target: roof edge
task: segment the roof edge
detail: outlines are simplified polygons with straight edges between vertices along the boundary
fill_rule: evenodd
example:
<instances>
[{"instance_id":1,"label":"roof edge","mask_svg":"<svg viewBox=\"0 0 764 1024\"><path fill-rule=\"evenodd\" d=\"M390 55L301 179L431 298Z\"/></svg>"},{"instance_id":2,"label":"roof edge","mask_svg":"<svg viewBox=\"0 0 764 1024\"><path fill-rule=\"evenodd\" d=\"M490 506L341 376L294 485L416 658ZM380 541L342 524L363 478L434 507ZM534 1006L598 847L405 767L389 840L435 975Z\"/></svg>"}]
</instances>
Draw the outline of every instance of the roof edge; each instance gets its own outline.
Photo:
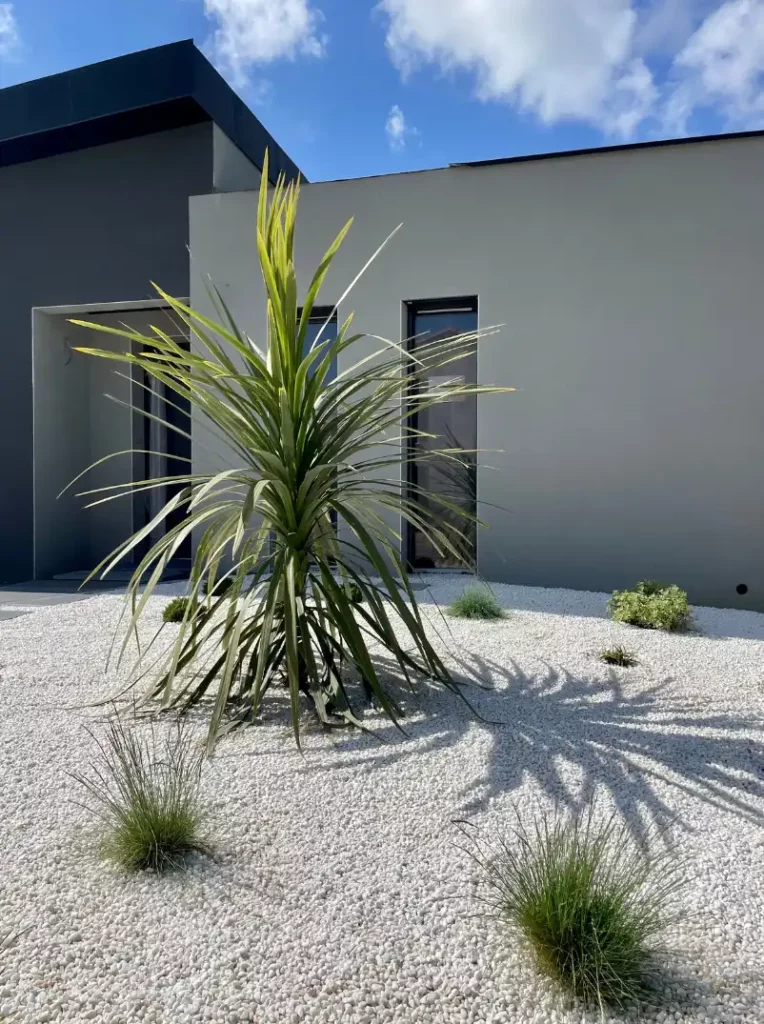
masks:
<instances>
[{"instance_id":1,"label":"roof edge","mask_svg":"<svg viewBox=\"0 0 764 1024\"><path fill-rule=\"evenodd\" d=\"M229 85L200 49L193 44L193 97L208 114L210 118L248 158L257 168L262 168L265 149L269 151L269 181L275 184L280 174L284 174L289 181L299 177L307 183L307 178L265 128L248 106Z\"/></svg>"},{"instance_id":2,"label":"roof edge","mask_svg":"<svg viewBox=\"0 0 764 1024\"><path fill-rule=\"evenodd\" d=\"M656 148L762 137L764 133L763 128L754 130L655 140L583 148L471 161L452 162L448 166L452 168L474 168L499 165L611 153L636 151Z\"/></svg>"},{"instance_id":3,"label":"roof edge","mask_svg":"<svg viewBox=\"0 0 764 1024\"><path fill-rule=\"evenodd\" d=\"M303 175L250 109L221 76L190 38L127 54L0 89L0 167L13 165L208 121L214 122L257 168L262 168L264 151L269 149L272 180L282 173L291 180Z\"/></svg>"}]
</instances>

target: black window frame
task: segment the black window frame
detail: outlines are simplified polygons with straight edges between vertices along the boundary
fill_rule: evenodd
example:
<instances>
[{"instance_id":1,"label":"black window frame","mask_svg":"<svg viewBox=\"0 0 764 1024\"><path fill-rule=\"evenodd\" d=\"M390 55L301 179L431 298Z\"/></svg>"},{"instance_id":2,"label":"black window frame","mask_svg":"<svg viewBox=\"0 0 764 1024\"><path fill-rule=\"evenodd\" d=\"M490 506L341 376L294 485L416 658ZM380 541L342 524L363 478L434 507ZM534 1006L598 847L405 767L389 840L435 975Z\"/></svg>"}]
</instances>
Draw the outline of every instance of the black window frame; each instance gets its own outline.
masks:
<instances>
[{"instance_id":1,"label":"black window frame","mask_svg":"<svg viewBox=\"0 0 764 1024\"><path fill-rule=\"evenodd\" d=\"M333 324L338 332L339 329L338 308L332 305L316 306L314 304L308 322L310 324L318 324L322 326L327 323ZM297 314L298 328L302 317L304 307L298 307Z\"/></svg>"},{"instance_id":2,"label":"black window frame","mask_svg":"<svg viewBox=\"0 0 764 1024\"><path fill-rule=\"evenodd\" d=\"M416 319L421 313L453 312L474 313L477 319L479 315L479 294L431 299L413 299L404 301L406 333L405 334L406 353L413 353L416 343ZM406 471L404 484L407 499L412 500L416 497L410 488L417 483L416 474L416 462L410 457L414 447L414 438L408 438L406 445ZM424 571L415 566L413 559L415 548L414 538L416 530L412 523L407 520L404 535L405 550L402 555L408 571L415 572ZM407 360L407 376L411 382L415 375L415 366L412 360ZM405 422L416 429L418 424L418 414L411 416ZM406 393L408 399L412 384L408 385ZM447 569L439 571L466 571L455 569Z\"/></svg>"},{"instance_id":3,"label":"black window frame","mask_svg":"<svg viewBox=\"0 0 764 1024\"><path fill-rule=\"evenodd\" d=\"M336 305L328 305L318 306L314 305L311 312L308 322L310 324L318 324L322 326L327 323L335 325L335 338L339 328L339 324L338 309ZM338 515L335 509L330 510L330 520L336 533L338 530ZM298 328L301 321L304 307L298 307L297 314ZM336 360L334 368L336 374ZM301 355L304 359L305 352Z\"/></svg>"}]
</instances>

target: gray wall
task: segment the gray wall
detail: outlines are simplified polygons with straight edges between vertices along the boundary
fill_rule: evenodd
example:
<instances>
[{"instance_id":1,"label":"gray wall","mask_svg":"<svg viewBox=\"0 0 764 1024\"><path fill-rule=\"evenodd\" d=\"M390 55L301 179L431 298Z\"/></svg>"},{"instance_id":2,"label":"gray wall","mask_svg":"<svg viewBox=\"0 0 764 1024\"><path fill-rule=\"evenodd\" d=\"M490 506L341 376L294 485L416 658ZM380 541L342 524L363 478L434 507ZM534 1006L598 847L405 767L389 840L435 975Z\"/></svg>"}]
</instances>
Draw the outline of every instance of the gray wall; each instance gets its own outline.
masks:
<instances>
[{"instance_id":1,"label":"gray wall","mask_svg":"<svg viewBox=\"0 0 764 1024\"><path fill-rule=\"evenodd\" d=\"M124 353L130 348L128 340L72 324L67 314L35 310L33 328L35 578L46 579L64 573L90 571L145 522L142 514L150 494L121 497L86 509L86 504L108 497L105 493L82 497L83 491L112 486L111 496L124 491L134 478L143 479L143 458L137 459L139 477L134 473L132 449L144 449L144 421L129 405L144 405L145 391L133 381L143 381L142 373L124 363L90 356L74 350L81 347ZM178 330L165 307L151 310L123 310L100 314L78 313L77 319L118 329L125 326L139 333L153 335L152 325L174 334ZM149 471L150 476L164 475L160 466ZM72 480L93 466L73 487ZM154 451L162 442L151 442Z\"/></svg>"},{"instance_id":2,"label":"gray wall","mask_svg":"<svg viewBox=\"0 0 764 1024\"><path fill-rule=\"evenodd\" d=\"M212 125L213 141L213 192L227 192L258 188L262 172L249 159L228 137L217 125Z\"/></svg>"},{"instance_id":3,"label":"gray wall","mask_svg":"<svg viewBox=\"0 0 764 1024\"><path fill-rule=\"evenodd\" d=\"M37 546L36 561L43 577L84 567L90 565L87 536L80 528L83 500L75 497L76 487L58 495L90 462L89 412L90 400L89 364L86 356L71 351L77 329L63 318L36 311L34 317L35 430L37 437L34 462Z\"/></svg>"},{"instance_id":4,"label":"gray wall","mask_svg":"<svg viewBox=\"0 0 764 1024\"><path fill-rule=\"evenodd\" d=\"M89 571L133 532L133 501L128 497L85 509L85 505L107 495L78 496L78 492L131 482L133 461L128 454L103 462L71 487L72 480L99 459L133 448L134 414L127 406L131 401L130 366L96 358L74 351L79 346L126 351L127 341L70 324L66 315L34 312L34 420L35 576L43 579L74 571ZM103 316L82 314L82 319L117 328L123 321L138 330L144 330L148 315L125 312Z\"/></svg>"},{"instance_id":5,"label":"gray wall","mask_svg":"<svg viewBox=\"0 0 764 1024\"><path fill-rule=\"evenodd\" d=\"M32 575L32 432L31 311L33 307L126 301L152 296L151 279L178 295L188 295L188 196L212 189L212 123L202 124L0 169L0 341L3 353L3 372L0 376L0 477L4 491L0 503L0 583L28 578Z\"/></svg>"},{"instance_id":6,"label":"gray wall","mask_svg":"<svg viewBox=\"0 0 764 1024\"><path fill-rule=\"evenodd\" d=\"M677 582L699 603L764 609L764 547L760 522L764 505L764 465L761 458L764 367L764 210L762 178L764 139L753 138L474 168L463 168L304 186L298 225L298 272L302 285L341 224L352 215L356 222L326 284L322 301L335 299L381 240L402 220L404 227L339 312L356 311L356 327L400 340L403 300L477 294L481 326L504 324L500 334L480 345L479 381L519 387L517 394L479 399L479 446L504 450L484 458L478 481L481 512L490 529L479 533L479 567L488 578L535 585L610 590L650 576ZM197 269L211 274L246 327L262 338L264 319L254 246L255 193L194 198L191 209L191 242ZM205 299L192 277L192 299L203 306ZM750 587L746 597L735 594L740 582Z\"/></svg>"}]
</instances>

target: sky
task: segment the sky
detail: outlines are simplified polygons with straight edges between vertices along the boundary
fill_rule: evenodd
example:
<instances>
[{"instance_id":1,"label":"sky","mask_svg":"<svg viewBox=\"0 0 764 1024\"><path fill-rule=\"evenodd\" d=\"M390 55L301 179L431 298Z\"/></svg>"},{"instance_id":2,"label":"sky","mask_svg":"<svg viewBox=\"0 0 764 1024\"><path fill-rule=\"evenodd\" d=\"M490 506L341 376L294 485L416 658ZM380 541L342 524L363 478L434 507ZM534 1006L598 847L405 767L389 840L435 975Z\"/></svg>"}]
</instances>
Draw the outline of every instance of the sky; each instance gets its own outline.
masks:
<instances>
[{"instance_id":1,"label":"sky","mask_svg":"<svg viewBox=\"0 0 764 1024\"><path fill-rule=\"evenodd\" d=\"M5 86L175 40L193 37L310 180L388 173L465 161L683 136L764 128L764 0L370 0L0 0L0 86Z\"/></svg>"}]
</instances>

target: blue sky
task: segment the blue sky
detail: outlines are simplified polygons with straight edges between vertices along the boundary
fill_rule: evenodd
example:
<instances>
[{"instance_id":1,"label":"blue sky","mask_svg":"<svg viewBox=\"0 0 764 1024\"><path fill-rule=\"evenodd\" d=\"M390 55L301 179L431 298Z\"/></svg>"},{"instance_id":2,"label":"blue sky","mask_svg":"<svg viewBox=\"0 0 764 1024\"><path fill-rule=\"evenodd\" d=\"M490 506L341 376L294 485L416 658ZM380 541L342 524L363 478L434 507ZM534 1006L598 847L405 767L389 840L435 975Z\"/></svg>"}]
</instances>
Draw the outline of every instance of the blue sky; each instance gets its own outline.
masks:
<instances>
[{"instance_id":1,"label":"blue sky","mask_svg":"<svg viewBox=\"0 0 764 1024\"><path fill-rule=\"evenodd\" d=\"M415 169L460 161L676 136L764 127L764 0L347 0L18 0L0 3L0 84L7 85L189 36L202 47L311 180Z\"/></svg>"}]
</instances>

